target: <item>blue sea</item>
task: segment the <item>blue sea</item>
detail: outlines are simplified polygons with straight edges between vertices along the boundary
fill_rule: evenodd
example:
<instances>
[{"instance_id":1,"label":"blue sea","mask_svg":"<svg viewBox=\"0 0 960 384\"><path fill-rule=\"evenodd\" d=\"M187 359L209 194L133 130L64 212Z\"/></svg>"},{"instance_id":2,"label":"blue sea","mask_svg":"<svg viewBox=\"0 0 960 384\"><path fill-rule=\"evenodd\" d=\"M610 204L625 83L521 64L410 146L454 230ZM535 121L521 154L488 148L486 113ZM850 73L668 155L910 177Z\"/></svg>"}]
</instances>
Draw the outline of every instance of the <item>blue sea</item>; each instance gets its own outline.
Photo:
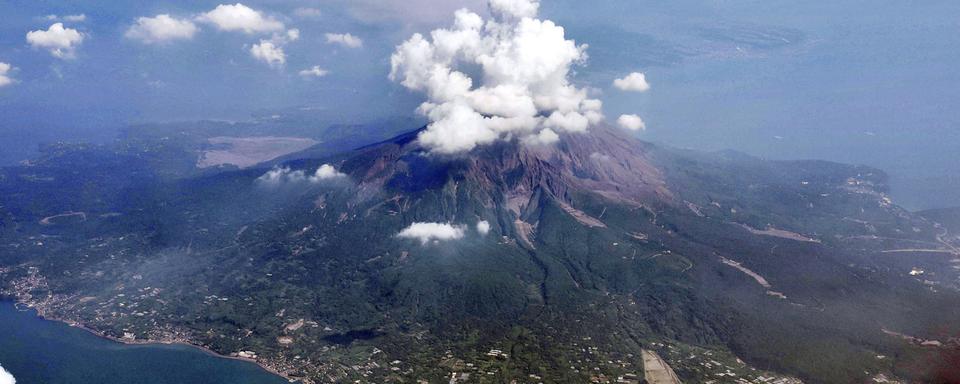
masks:
<instances>
[{"instance_id":1,"label":"blue sea","mask_svg":"<svg viewBox=\"0 0 960 384\"><path fill-rule=\"evenodd\" d=\"M193 347L180 345L126 345L98 337L86 331L57 322L40 319L33 310L20 310L10 301L0 301L0 366L14 376L17 384L231 384L279 384L288 382L251 363L218 357Z\"/></svg>"}]
</instances>

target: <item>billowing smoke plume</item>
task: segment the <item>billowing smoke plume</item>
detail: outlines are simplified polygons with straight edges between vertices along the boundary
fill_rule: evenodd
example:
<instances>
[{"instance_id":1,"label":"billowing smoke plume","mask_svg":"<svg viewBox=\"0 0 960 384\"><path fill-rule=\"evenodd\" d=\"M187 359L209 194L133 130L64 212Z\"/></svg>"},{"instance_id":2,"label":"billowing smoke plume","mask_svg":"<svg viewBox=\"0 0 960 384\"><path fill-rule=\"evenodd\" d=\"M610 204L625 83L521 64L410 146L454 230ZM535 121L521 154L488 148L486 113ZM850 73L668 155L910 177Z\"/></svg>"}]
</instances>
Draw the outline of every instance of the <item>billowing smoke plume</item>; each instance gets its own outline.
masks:
<instances>
[{"instance_id":1,"label":"billowing smoke plume","mask_svg":"<svg viewBox=\"0 0 960 384\"><path fill-rule=\"evenodd\" d=\"M537 19L539 4L537 0L491 0L489 4L493 18L488 20L463 8L456 12L453 27L431 31L429 38L417 33L397 48L391 59L392 70L389 78L412 90L424 92L428 99L418 110L430 119L429 127L419 137L421 143L442 154L468 151L477 146L502 139L518 138L527 143L545 144L558 140L557 132L585 132L590 125L603 121L601 101L588 98L586 91L571 84L568 78L572 66L586 61L585 46L566 39L563 28L548 20Z\"/></svg>"}]
</instances>

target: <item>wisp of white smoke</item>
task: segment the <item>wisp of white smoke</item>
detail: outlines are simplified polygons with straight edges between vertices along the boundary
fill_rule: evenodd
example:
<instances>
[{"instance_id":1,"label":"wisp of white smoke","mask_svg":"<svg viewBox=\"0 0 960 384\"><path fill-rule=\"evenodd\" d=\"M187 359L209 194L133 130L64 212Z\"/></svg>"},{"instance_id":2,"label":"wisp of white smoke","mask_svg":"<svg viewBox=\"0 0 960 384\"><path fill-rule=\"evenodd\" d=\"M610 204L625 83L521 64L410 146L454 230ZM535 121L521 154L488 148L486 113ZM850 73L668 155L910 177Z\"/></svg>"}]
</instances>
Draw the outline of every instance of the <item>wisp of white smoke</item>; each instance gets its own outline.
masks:
<instances>
[{"instance_id":1,"label":"wisp of white smoke","mask_svg":"<svg viewBox=\"0 0 960 384\"><path fill-rule=\"evenodd\" d=\"M466 9L457 10L452 28L433 30L428 38L418 33L397 47L391 58L391 79L412 90L425 93L428 100L419 107L419 112L429 118L431 124L418 136L421 143L436 152L447 154L468 151L480 145L503 139L517 138L526 143L548 144L559 139L558 132L585 132L589 126L603 121L602 102L588 97L587 91L571 84L569 77L572 67L587 60L586 47L565 38L564 28L551 21L536 19L540 2L536 0L491 0L489 4L492 17L489 21ZM477 73L477 79L472 78L468 73Z\"/></svg>"}]
</instances>

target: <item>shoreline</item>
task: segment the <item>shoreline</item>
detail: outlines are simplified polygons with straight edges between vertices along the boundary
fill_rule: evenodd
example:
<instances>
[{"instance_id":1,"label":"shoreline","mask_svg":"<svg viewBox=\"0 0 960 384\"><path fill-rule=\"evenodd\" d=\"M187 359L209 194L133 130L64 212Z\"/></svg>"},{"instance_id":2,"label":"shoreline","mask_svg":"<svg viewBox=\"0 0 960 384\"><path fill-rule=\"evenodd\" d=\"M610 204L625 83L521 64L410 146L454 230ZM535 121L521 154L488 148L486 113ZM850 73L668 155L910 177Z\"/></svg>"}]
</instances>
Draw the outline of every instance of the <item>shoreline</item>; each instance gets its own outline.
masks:
<instances>
[{"instance_id":1,"label":"shoreline","mask_svg":"<svg viewBox=\"0 0 960 384\"><path fill-rule=\"evenodd\" d=\"M131 341L113 337L102 333L81 323L71 320L61 319L43 314L39 308L30 305L17 300L8 300L13 303L16 310L25 312L28 310L33 311L36 317L43 320L61 323L73 328L81 330L100 338L123 345L134 346L148 346L152 345L157 346L185 346L199 351L209 356L224 359L240 361L254 364L269 373L279 377L291 383L297 383L302 381L293 378L255 359L225 355L217 352L207 347L187 341L165 341L145 339Z\"/></svg>"}]
</instances>

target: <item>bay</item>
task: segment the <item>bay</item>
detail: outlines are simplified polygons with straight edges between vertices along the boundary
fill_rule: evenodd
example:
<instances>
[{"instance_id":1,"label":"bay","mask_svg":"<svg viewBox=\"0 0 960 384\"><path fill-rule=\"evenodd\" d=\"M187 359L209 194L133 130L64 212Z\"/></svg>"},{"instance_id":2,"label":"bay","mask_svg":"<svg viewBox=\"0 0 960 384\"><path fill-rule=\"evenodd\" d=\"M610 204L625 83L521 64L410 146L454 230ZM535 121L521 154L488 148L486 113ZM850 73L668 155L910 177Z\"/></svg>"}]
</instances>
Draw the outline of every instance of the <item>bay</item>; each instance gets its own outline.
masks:
<instances>
[{"instance_id":1,"label":"bay","mask_svg":"<svg viewBox=\"0 0 960 384\"><path fill-rule=\"evenodd\" d=\"M39 318L35 311L18 309L11 301L0 301L0 366L14 376L17 384L43 383L48 384L225 384L280 384L288 381L250 362L220 357L191 346L183 345L149 344L127 345L99 337L84 330L62 323Z\"/></svg>"}]
</instances>

